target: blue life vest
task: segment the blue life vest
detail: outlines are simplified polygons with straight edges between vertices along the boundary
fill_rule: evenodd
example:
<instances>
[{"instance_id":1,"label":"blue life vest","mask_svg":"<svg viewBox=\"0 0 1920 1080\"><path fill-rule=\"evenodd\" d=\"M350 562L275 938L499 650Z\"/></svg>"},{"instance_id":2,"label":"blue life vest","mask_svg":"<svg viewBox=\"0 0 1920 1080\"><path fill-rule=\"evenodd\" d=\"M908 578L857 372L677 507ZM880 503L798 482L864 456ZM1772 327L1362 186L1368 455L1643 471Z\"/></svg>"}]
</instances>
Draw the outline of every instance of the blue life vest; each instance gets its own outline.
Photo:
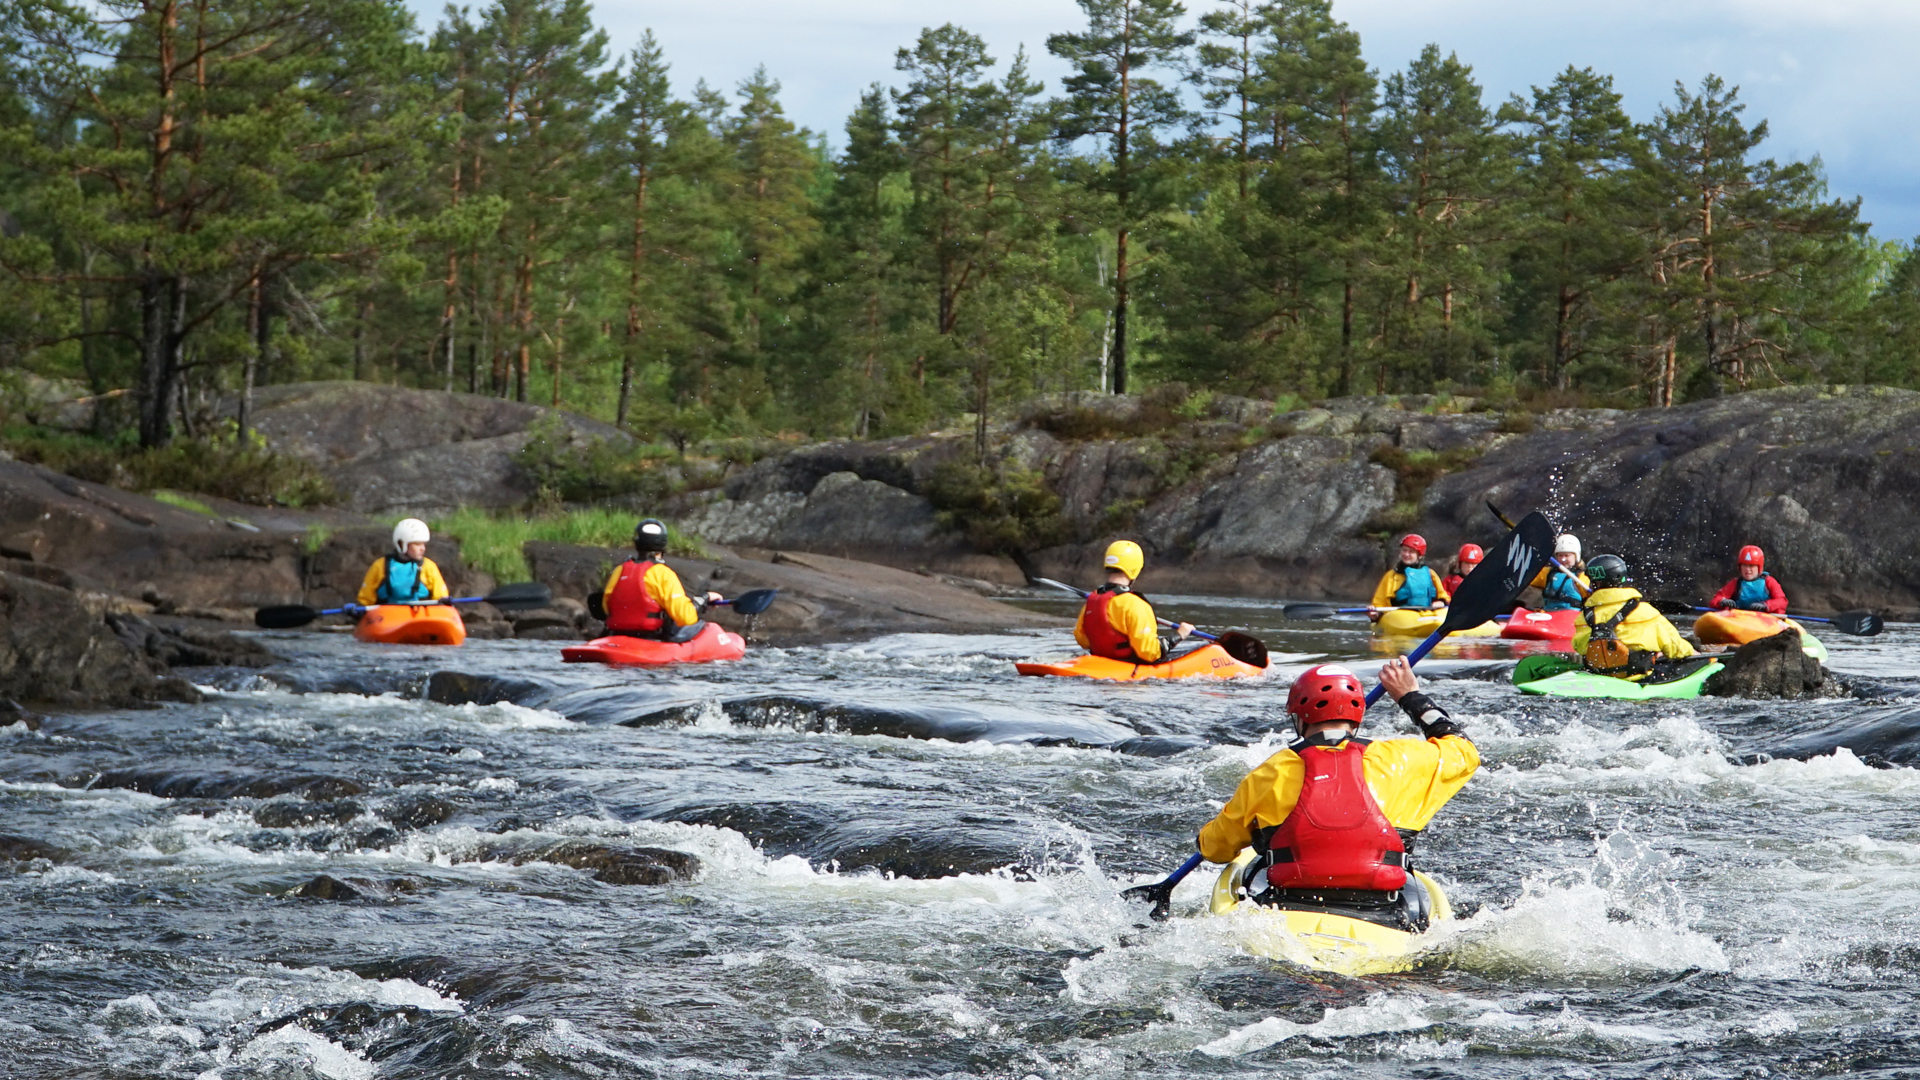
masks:
<instances>
[{"instance_id":1,"label":"blue life vest","mask_svg":"<svg viewBox=\"0 0 1920 1080\"><path fill-rule=\"evenodd\" d=\"M1742 609L1764 609L1765 605L1771 598L1768 582L1769 575L1763 572L1751 581L1739 580L1734 595L1735 605Z\"/></svg>"},{"instance_id":2,"label":"blue life vest","mask_svg":"<svg viewBox=\"0 0 1920 1080\"><path fill-rule=\"evenodd\" d=\"M387 555L385 578L376 591L376 599L383 604L403 604L424 602L430 599L430 592L422 580L421 563L401 560Z\"/></svg>"},{"instance_id":3,"label":"blue life vest","mask_svg":"<svg viewBox=\"0 0 1920 1080\"><path fill-rule=\"evenodd\" d=\"M1571 574L1563 570L1556 570L1550 566L1547 583L1543 590L1543 606L1546 611L1569 610L1581 609L1584 601Z\"/></svg>"},{"instance_id":4,"label":"blue life vest","mask_svg":"<svg viewBox=\"0 0 1920 1080\"><path fill-rule=\"evenodd\" d=\"M1405 579L1403 585L1392 595L1395 606L1430 607L1438 598L1438 579L1430 567L1406 567L1399 568Z\"/></svg>"}]
</instances>

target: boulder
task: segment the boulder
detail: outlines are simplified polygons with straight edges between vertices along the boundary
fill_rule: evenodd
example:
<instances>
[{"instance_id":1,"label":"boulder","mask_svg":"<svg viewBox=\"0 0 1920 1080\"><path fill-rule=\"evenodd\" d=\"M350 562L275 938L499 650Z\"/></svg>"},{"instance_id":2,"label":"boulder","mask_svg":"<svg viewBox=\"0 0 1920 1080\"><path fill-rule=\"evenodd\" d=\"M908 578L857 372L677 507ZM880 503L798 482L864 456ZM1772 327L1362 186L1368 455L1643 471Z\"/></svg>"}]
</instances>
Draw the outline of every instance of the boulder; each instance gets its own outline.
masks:
<instances>
[{"instance_id":1,"label":"boulder","mask_svg":"<svg viewBox=\"0 0 1920 1080\"><path fill-rule=\"evenodd\" d=\"M545 862L591 871L594 878L611 885L644 885L655 886L692 879L701 869L701 861L692 854L654 847L633 847L582 840L567 840L556 843L527 844L507 842L486 845L470 854L465 861L502 861L517 865Z\"/></svg>"},{"instance_id":2,"label":"boulder","mask_svg":"<svg viewBox=\"0 0 1920 1080\"><path fill-rule=\"evenodd\" d=\"M1677 594L1707 595L1732 575L1732 556L1743 543L1759 544L1799 610L1920 608L1920 486L1920 445L1911 434L1920 422L1920 392L1868 386L1805 386L1753 391L1660 410L1582 414L1500 444L1469 468L1436 481L1423 504L1431 541L1441 548L1466 539L1482 541L1498 529L1484 507L1489 497L1511 515L1541 508L1583 539L1588 556L1612 551L1627 558L1641 584Z\"/></svg>"},{"instance_id":3,"label":"boulder","mask_svg":"<svg viewBox=\"0 0 1920 1080\"><path fill-rule=\"evenodd\" d=\"M32 579L0 571L0 698L65 706L131 706L164 700L198 702L202 697L190 683L169 675L166 663L124 643L99 610L90 610L75 593Z\"/></svg>"},{"instance_id":4,"label":"boulder","mask_svg":"<svg viewBox=\"0 0 1920 1080\"><path fill-rule=\"evenodd\" d=\"M554 418L576 437L627 443L631 438L615 427L559 410L480 395L399 388L370 383L342 381L279 385L255 390L253 423L273 450L312 462L337 486L348 509L383 516L443 514L459 507L503 507L523 504L535 495L532 482L512 459L527 444L530 429L543 419Z\"/></svg>"},{"instance_id":5,"label":"boulder","mask_svg":"<svg viewBox=\"0 0 1920 1080\"><path fill-rule=\"evenodd\" d=\"M1065 620L1020 609L920 573L824 555L783 552L735 552L717 548L710 559L668 558L690 594L713 590L732 597L756 588L778 588L781 595L767 611L749 621L725 608L714 609L708 616L723 626L743 632L751 628L755 639L785 645L843 640L902 631L988 632L1062 625ZM550 586L557 596L579 601L602 587L610 568L630 556L625 550L530 542L525 551L535 579Z\"/></svg>"},{"instance_id":6,"label":"boulder","mask_svg":"<svg viewBox=\"0 0 1920 1080\"><path fill-rule=\"evenodd\" d=\"M1800 631L1789 628L1780 633L1747 643L1723 660L1722 667L1707 679L1704 689L1709 696L1792 699L1841 696L1842 690L1821 662L1803 652Z\"/></svg>"}]
</instances>

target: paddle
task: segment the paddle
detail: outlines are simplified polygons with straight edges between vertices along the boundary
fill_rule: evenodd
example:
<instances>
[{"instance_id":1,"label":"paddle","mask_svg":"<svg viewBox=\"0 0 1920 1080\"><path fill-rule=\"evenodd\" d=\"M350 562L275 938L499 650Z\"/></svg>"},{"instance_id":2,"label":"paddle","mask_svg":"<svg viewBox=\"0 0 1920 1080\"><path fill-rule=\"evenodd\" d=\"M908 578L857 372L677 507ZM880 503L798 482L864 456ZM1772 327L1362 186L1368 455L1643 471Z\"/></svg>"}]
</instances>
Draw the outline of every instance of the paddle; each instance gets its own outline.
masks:
<instances>
[{"instance_id":1,"label":"paddle","mask_svg":"<svg viewBox=\"0 0 1920 1080\"><path fill-rule=\"evenodd\" d=\"M1269 663L1267 646L1259 639L1239 631L1231 631L1217 636L1195 629L1192 636L1221 645L1224 651L1237 660L1264 669ZM1072 593L1084 599L1089 596L1089 592L1054 579L1037 577L1030 580L1037 583ZM1155 618L1160 626L1174 627L1179 624L1164 618Z\"/></svg>"},{"instance_id":2,"label":"paddle","mask_svg":"<svg viewBox=\"0 0 1920 1080\"><path fill-rule=\"evenodd\" d=\"M764 612L777 597L778 589L754 589L732 599L724 599L712 602L713 606L731 606L737 614L752 616Z\"/></svg>"},{"instance_id":3,"label":"paddle","mask_svg":"<svg viewBox=\"0 0 1920 1080\"><path fill-rule=\"evenodd\" d=\"M506 610L521 610L545 606L553 600L550 588L543 584L529 582L504 585L488 596L449 598L429 603L456 604L486 602ZM360 615L369 609L357 603L331 609L317 609L304 605L287 605L264 608L256 612L256 626L269 629L286 629L304 626L323 616L342 614Z\"/></svg>"},{"instance_id":4,"label":"paddle","mask_svg":"<svg viewBox=\"0 0 1920 1080\"><path fill-rule=\"evenodd\" d=\"M1548 564L1552 568L1561 576L1567 578L1577 592L1583 599L1591 595L1593 590L1581 582L1577 575L1570 573L1555 560L1550 558ZM1510 529L1516 528L1513 521L1488 499L1486 505L1496 518Z\"/></svg>"},{"instance_id":5,"label":"paddle","mask_svg":"<svg viewBox=\"0 0 1920 1080\"><path fill-rule=\"evenodd\" d=\"M1355 607L1335 608L1327 603L1308 603L1286 604L1281 611L1288 620L1306 620L1327 619L1336 615L1368 613L1371 609L1367 607ZM1382 610L1396 610L1390 608Z\"/></svg>"},{"instance_id":6,"label":"paddle","mask_svg":"<svg viewBox=\"0 0 1920 1080\"><path fill-rule=\"evenodd\" d=\"M1856 636L1876 636L1884 630L1884 622L1880 616L1868 610L1851 610L1841 612L1830 618L1809 616L1790 612L1782 617L1800 621L1810 621L1831 625L1841 633ZM1655 608L1665 614L1708 613L1729 610L1747 610L1704 607L1679 601L1655 601Z\"/></svg>"},{"instance_id":7,"label":"paddle","mask_svg":"<svg viewBox=\"0 0 1920 1080\"><path fill-rule=\"evenodd\" d=\"M1538 512L1529 513L1467 577L1455 593L1443 625L1405 657L1410 665L1419 663L1444 637L1455 631L1476 626L1510 607L1513 600L1549 560L1554 539L1553 529ZM1121 894L1124 899L1153 901L1150 917L1160 921L1168 916L1172 889L1204 860L1197 852L1163 881L1125 889ZM1384 694L1384 684L1378 684L1367 694L1366 705L1371 706Z\"/></svg>"}]
</instances>

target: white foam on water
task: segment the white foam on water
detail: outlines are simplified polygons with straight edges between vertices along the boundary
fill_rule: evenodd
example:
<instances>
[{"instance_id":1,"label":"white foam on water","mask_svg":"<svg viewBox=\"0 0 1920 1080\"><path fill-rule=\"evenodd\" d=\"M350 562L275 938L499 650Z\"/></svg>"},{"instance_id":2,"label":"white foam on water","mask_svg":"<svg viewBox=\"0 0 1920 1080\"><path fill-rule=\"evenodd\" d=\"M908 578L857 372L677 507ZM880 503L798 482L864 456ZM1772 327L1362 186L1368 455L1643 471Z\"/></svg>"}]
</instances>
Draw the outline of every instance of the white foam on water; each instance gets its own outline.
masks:
<instances>
[{"instance_id":1,"label":"white foam on water","mask_svg":"<svg viewBox=\"0 0 1920 1080\"><path fill-rule=\"evenodd\" d=\"M587 726L554 711L527 707L504 701L485 705L469 703L455 706L439 706L462 719L492 727L520 730L585 730Z\"/></svg>"},{"instance_id":2,"label":"white foam on water","mask_svg":"<svg viewBox=\"0 0 1920 1080\"><path fill-rule=\"evenodd\" d=\"M1630 979L1649 973L1689 970L1728 971L1731 965L1721 943L1691 927L1700 914L1670 881L1677 872L1673 859L1655 851L1623 830L1603 840L1593 861L1570 869L1532 874L1523 883L1521 896L1506 908L1486 907L1469 919L1439 925L1430 932L1431 948L1446 954L1454 965L1491 973L1511 972Z\"/></svg>"},{"instance_id":3,"label":"white foam on water","mask_svg":"<svg viewBox=\"0 0 1920 1080\"><path fill-rule=\"evenodd\" d=\"M1215 1057L1233 1057L1260 1050L1301 1035L1322 1039L1337 1039L1417 1030L1432 1026L1436 1021L1428 1016L1426 1001L1408 996L1383 993L1371 996L1361 1005L1328 1010L1318 1022L1304 1025L1276 1017L1267 1018L1195 1048L1201 1053Z\"/></svg>"},{"instance_id":4,"label":"white foam on water","mask_svg":"<svg viewBox=\"0 0 1920 1080\"><path fill-rule=\"evenodd\" d=\"M168 805L170 800L147 793L117 788L72 788L50 783L0 781L0 791L47 796L60 800L62 813L77 810L123 810L130 806L145 808Z\"/></svg>"},{"instance_id":5,"label":"white foam on water","mask_svg":"<svg viewBox=\"0 0 1920 1080\"><path fill-rule=\"evenodd\" d=\"M247 1042L224 1064L199 1074L198 1080L226 1080L230 1070L243 1069L244 1076L256 1076L264 1072L277 1080L310 1077L320 1080L373 1080L378 1071L375 1065L361 1054L296 1025L289 1025Z\"/></svg>"}]
</instances>

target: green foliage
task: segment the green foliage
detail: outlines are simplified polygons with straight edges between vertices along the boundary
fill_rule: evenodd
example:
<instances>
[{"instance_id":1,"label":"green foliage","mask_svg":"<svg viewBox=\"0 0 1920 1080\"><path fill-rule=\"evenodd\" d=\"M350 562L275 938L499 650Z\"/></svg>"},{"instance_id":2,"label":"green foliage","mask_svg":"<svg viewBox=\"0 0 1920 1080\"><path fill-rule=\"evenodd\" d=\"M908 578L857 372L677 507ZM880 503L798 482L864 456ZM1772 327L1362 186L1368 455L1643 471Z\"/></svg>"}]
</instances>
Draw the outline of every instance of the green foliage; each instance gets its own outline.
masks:
<instances>
[{"instance_id":1,"label":"green foliage","mask_svg":"<svg viewBox=\"0 0 1920 1080\"><path fill-rule=\"evenodd\" d=\"M972 546L983 553L1014 556L1066 542L1070 531L1061 512L1061 502L1040 474L1008 465L986 466L959 461L945 463L936 470L926 491L942 526L963 534Z\"/></svg>"},{"instance_id":2,"label":"green foliage","mask_svg":"<svg viewBox=\"0 0 1920 1080\"><path fill-rule=\"evenodd\" d=\"M1275 398L1282 413L1331 394L1469 391L1503 414L1568 404L1661 405L1720 388L1808 381L1920 382L1920 276L1906 248L1867 238L1854 201L1829 195L1816 162L1776 162L1734 88L1707 77L1636 122L1607 75L1575 67L1492 109L1471 69L1439 44L1377 73L1330 0L1226 0L1191 20L1173 0L1078 0L1082 22L1047 41L1069 70L1050 101L1026 61L951 23L902 40L892 81L862 93L837 152L786 116L774 71L676 96L699 72L676 71L651 35L616 62L586 0L512 0L447 11L424 42L387 0L229 0L159 12L138 0L17 0L0 26L0 272L0 370L79 382L101 405L100 431L160 446L178 425L191 435L242 386L342 377L545 401L598 417L681 454L723 444L745 458L776 439L907 435L972 419L981 464L996 411L1039 392L1180 388L1129 415L1066 408L1040 425L1065 438L1165 436L1225 393ZM654 497L685 481L655 451L552 439L524 455L550 498ZM150 483L116 442L54 447L39 450L83 474L133 486ZM207 40L206 81L160 70L157 56ZM258 498L312 499L281 491L258 475L242 484ZM1175 78L1191 81L1205 113L1189 116Z\"/></svg>"},{"instance_id":3,"label":"green foliage","mask_svg":"<svg viewBox=\"0 0 1920 1080\"><path fill-rule=\"evenodd\" d=\"M437 523L437 529L461 541L462 558L503 582L528 580L530 573L524 554L524 544L537 541L615 548L631 548L637 517L633 513L615 508L596 507L534 515L500 514L465 507ZM668 554L692 558L707 558L711 556L699 539L669 526Z\"/></svg>"},{"instance_id":4,"label":"green foliage","mask_svg":"<svg viewBox=\"0 0 1920 1080\"><path fill-rule=\"evenodd\" d=\"M680 487L679 477L662 467L676 456L672 449L656 445L576 436L564 419L547 415L532 425L527 443L513 455L513 462L528 474L537 489L565 502L587 502L622 496L638 496L646 500L658 500Z\"/></svg>"},{"instance_id":5,"label":"green foliage","mask_svg":"<svg viewBox=\"0 0 1920 1080\"><path fill-rule=\"evenodd\" d=\"M184 498L176 492L192 492L251 504L297 507L328 505L338 500L337 490L314 466L303 460L271 452L257 436L241 441L230 424L201 439L179 440L160 448L141 448L134 444L130 434L115 440L104 440L62 431L19 425L0 430L0 444L18 460L44 465L84 480L154 494L166 501ZM198 512L213 512L189 505Z\"/></svg>"},{"instance_id":6,"label":"green foliage","mask_svg":"<svg viewBox=\"0 0 1920 1080\"><path fill-rule=\"evenodd\" d=\"M1469 465L1481 455L1481 451L1465 447L1442 451L1406 451L1392 444L1383 444L1370 454L1368 459L1389 469L1396 475L1395 500L1397 505L1410 505L1416 509L1429 486L1440 477Z\"/></svg>"}]
</instances>

